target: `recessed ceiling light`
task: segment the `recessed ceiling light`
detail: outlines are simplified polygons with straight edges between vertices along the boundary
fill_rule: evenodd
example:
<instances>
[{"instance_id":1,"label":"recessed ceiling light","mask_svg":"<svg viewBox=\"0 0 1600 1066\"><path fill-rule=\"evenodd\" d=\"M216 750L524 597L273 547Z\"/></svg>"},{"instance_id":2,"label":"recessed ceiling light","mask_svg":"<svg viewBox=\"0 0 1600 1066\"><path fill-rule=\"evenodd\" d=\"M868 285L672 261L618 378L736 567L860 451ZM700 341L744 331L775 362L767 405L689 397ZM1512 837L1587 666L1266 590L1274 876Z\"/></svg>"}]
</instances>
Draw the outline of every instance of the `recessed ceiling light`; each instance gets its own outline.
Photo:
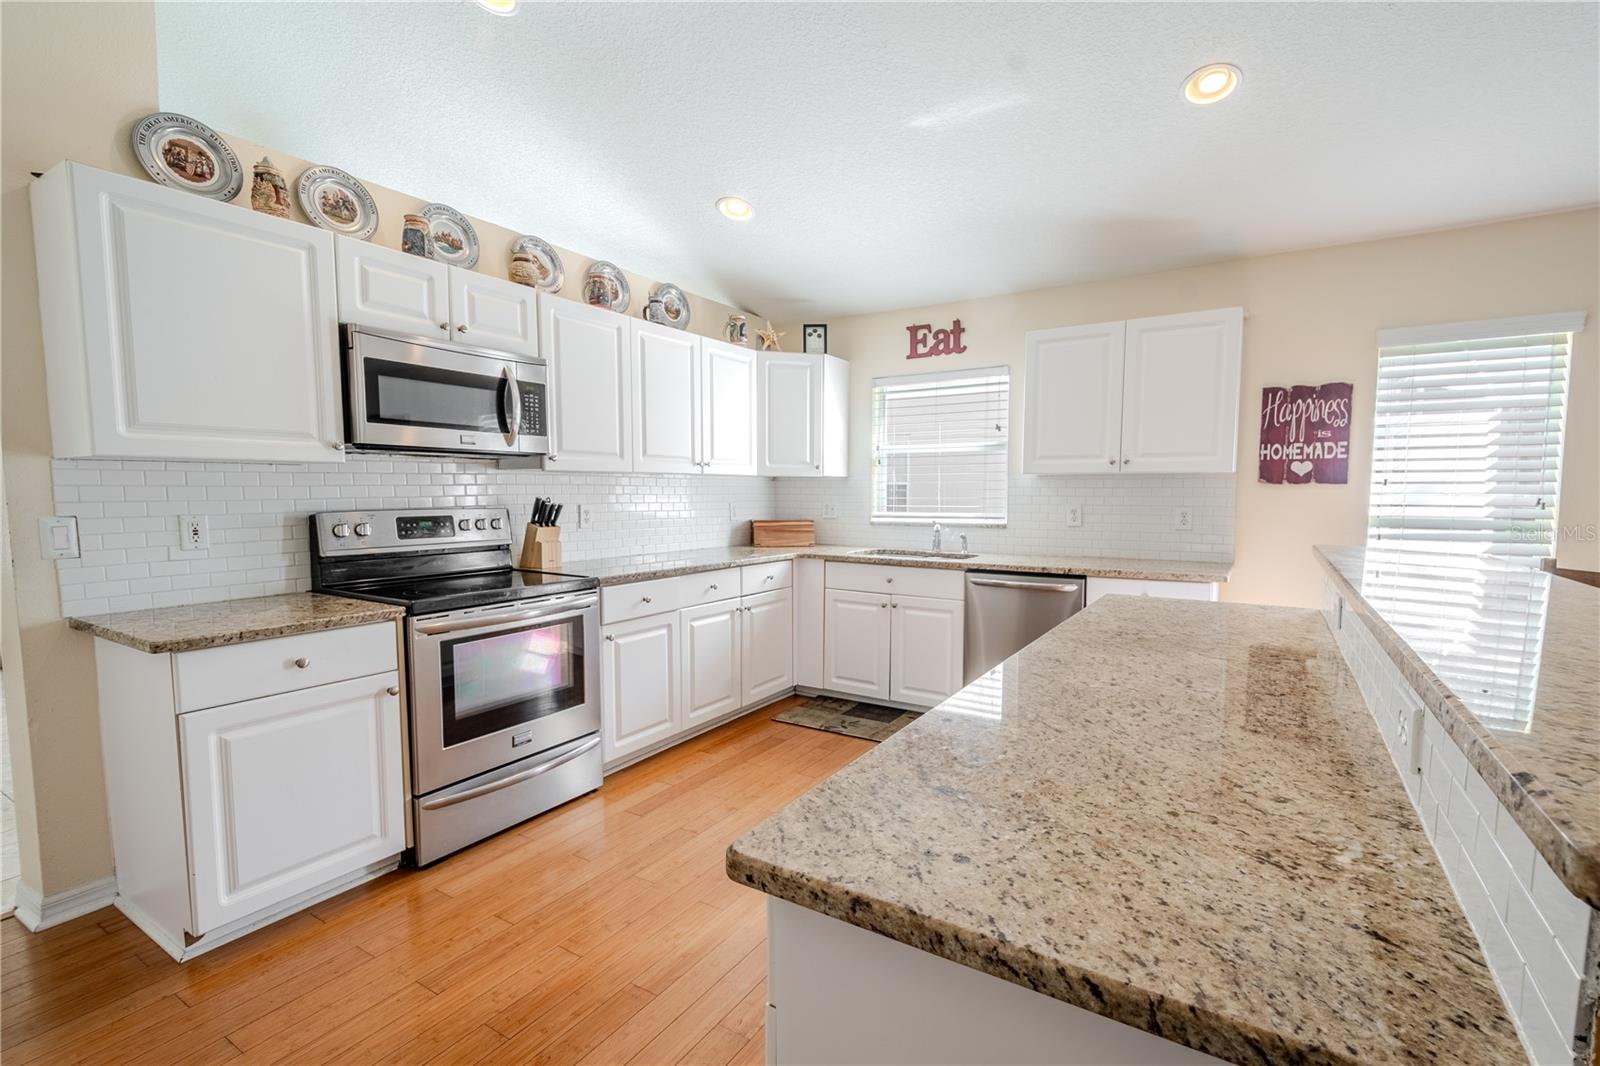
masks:
<instances>
[{"instance_id":1,"label":"recessed ceiling light","mask_svg":"<svg viewBox=\"0 0 1600 1066\"><path fill-rule=\"evenodd\" d=\"M480 7L489 12L498 15L509 15L513 14L518 0L474 0Z\"/></svg>"},{"instance_id":2,"label":"recessed ceiling light","mask_svg":"<svg viewBox=\"0 0 1600 1066\"><path fill-rule=\"evenodd\" d=\"M753 217L753 206L743 198L736 196L723 196L716 201L716 206L721 213L728 218L737 221L747 221Z\"/></svg>"},{"instance_id":3,"label":"recessed ceiling light","mask_svg":"<svg viewBox=\"0 0 1600 1066\"><path fill-rule=\"evenodd\" d=\"M1205 66L1191 73L1183 84L1183 95L1189 102L1201 105L1214 103L1228 96L1238 85L1241 79L1240 69L1228 63L1218 63Z\"/></svg>"}]
</instances>

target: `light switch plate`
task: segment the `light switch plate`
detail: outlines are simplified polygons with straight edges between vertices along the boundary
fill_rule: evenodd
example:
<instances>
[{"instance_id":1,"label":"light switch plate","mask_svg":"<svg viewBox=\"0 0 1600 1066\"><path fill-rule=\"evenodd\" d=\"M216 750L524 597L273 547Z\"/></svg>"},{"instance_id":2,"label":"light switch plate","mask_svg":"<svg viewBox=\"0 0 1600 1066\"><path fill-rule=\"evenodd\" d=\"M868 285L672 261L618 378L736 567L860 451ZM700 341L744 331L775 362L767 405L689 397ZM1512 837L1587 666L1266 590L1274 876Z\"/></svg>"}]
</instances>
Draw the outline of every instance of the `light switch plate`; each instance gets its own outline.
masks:
<instances>
[{"instance_id":1,"label":"light switch plate","mask_svg":"<svg viewBox=\"0 0 1600 1066\"><path fill-rule=\"evenodd\" d=\"M1067 499L1066 503L1065 526L1076 528L1083 526L1083 502L1079 499Z\"/></svg>"},{"instance_id":2,"label":"light switch plate","mask_svg":"<svg viewBox=\"0 0 1600 1066\"><path fill-rule=\"evenodd\" d=\"M735 502L730 501L728 504L728 519L731 521L738 521L737 507Z\"/></svg>"},{"instance_id":3,"label":"light switch plate","mask_svg":"<svg viewBox=\"0 0 1600 1066\"><path fill-rule=\"evenodd\" d=\"M77 558L81 557L77 521L75 516L47 516L39 519L39 528L41 556L47 559L58 559Z\"/></svg>"},{"instance_id":4,"label":"light switch plate","mask_svg":"<svg viewBox=\"0 0 1600 1066\"><path fill-rule=\"evenodd\" d=\"M823 503L822 510L822 517L826 519L838 519L838 509L837 505L831 502Z\"/></svg>"}]
</instances>

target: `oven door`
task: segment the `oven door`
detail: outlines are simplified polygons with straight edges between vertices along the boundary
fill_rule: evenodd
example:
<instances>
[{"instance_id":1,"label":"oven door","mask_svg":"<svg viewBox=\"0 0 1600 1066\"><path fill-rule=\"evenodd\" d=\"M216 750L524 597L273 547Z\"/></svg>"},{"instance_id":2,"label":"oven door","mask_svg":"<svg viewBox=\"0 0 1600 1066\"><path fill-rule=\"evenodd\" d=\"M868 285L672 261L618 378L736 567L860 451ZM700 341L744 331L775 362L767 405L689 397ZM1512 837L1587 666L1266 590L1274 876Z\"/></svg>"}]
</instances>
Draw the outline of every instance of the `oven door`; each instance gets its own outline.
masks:
<instances>
[{"instance_id":1,"label":"oven door","mask_svg":"<svg viewBox=\"0 0 1600 1066\"><path fill-rule=\"evenodd\" d=\"M345 355L346 397L352 443L358 447L497 454L543 454L547 449L546 369L543 363L523 361L500 353L432 345L420 340L347 327Z\"/></svg>"},{"instance_id":2,"label":"oven door","mask_svg":"<svg viewBox=\"0 0 1600 1066\"><path fill-rule=\"evenodd\" d=\"M600 700L597 596L588 592L550 598L527 606L484 608L416 618L409 623L414 788L419 796L597 731L600 726Z\"/></svg>"}]
</instances>

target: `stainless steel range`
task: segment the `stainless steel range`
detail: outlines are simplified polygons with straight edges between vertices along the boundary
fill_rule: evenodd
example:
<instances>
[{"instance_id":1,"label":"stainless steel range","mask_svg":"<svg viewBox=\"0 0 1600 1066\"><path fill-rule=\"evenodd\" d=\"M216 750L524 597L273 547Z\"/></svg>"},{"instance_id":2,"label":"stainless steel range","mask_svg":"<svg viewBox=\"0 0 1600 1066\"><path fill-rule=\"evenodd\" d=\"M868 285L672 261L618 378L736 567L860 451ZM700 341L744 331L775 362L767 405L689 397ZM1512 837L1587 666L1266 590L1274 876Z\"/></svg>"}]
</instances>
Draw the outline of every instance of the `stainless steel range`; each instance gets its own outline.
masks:
<instances>
[{"instance_id":1,"label":"stainless steel range","mask_svg":"<svg viewBox=\"0 0 1600 1066\"><path fill-rule=\"evenodd\" d=\"M593 578L513 567L509 518L502 507L319 513L310 517L315 591L404 605L415 862L420 866L594 789L601 785L598 582Z\"/></svg>"}]
</instances>

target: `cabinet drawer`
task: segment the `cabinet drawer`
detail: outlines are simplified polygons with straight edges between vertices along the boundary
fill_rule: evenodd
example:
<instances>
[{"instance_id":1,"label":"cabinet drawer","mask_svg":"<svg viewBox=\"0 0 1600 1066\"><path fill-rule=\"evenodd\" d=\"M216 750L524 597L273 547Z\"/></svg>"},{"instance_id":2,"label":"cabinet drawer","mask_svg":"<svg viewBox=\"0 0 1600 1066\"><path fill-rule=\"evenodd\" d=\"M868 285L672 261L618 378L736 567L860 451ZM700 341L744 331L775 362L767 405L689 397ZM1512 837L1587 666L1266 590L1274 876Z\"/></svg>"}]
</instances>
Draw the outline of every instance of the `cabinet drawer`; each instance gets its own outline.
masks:
<instances>
[{"instance_id":1,"label":"cabinet drawer","mask_svg":"<svg viewBox=\"0 0 1600 1066\"><path fill-rule=\"evenodd\" d=\"M678 577L680 604L684 608L740 596L740 575L737 567L685 575Z\"/></svg>"},{"instance_id":2,"label":"cabinet drawer","mask_svg":"<svg viewBox=\"0 0 1600 1066\"><path fill-rule=\"evenodd\" d=\"M740 570L742 596L747 596L791 587L793 566L791 561L786 560L765 564L747 565Z\"/></svg>"},{"instance_id":3,"label":"cabinet drawer","mask_svg":"<svg viewBox=\"0 0 1600 1066\"><path fill-rule=\"evenodd\" d=\"M683 605L680 578L671 577L604 587L601 590L601 624L609 624L676 610Z\"/></svg>"},{"instance_id":4,"label":"cabinet drawer","mask_svg":"<svg viewBox=\"0 0 1600 1066\"><path fill-rule=\"evenodd\" d=\"M176 654L174 672L180 713L371 675L397 669L397 632L394 622L382 623L296 635Z\"/></svg>"},{"instance_id":5,"label":"cabinet drawer","mask_svg":"<svg viewBox=\"0 0 1600 1066\"><path fill-rule=\"evenodd\" d=\"M852 591L884 593L959 600L964 598L964 576L963 571L875 564L838 563L829 561L826 565L825 584L828 588Z\"/></svg>"}]
</instances>

